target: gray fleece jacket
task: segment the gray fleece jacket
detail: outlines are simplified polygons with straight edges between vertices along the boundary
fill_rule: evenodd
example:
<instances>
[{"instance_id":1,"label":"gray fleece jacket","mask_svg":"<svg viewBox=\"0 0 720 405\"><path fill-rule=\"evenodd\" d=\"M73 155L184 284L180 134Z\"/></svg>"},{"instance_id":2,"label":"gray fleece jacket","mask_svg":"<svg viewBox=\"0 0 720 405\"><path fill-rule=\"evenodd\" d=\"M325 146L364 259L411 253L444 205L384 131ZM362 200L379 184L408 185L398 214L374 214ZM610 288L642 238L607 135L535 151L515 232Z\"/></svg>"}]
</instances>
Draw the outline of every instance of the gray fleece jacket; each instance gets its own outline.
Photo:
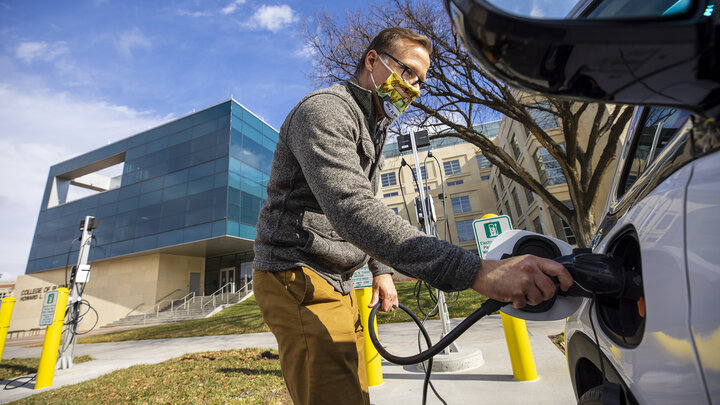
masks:
<instances>
[{"instance_id":1,"label":"gray fleece jacket","mask_svg":"<svg viewBox=\"0 0 720 405\"><path fill-rule=\"evenodd\" d=\"M378 173L382 167L382 147L387 130L378 126L378 115L370 91L359 86L354 78L345 82L311 92L294 107L281 127L273 160L266 201L259 215L254 246L255 256L253 268L263 271L281 271L300 266L309 267L331 283L337 291L347 295L352 289L350 277L354 271L367 263L374 275L390 273L392 268L402 273L428 282L435 287L448 291L462 290L470 286L480 265L479 257L459 247L423 233L412 226L375 197L378 190Z\"/></svg>"}]
</instances>

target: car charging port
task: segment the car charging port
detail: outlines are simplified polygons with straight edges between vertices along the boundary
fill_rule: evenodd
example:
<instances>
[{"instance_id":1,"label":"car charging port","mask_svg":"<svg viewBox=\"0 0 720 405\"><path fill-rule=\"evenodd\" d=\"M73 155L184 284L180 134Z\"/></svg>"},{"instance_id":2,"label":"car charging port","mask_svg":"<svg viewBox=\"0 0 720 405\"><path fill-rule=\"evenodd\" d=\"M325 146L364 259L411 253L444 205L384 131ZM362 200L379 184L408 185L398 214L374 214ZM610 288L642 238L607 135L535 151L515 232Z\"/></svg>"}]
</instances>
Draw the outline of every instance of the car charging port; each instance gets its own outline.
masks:
<instances>
[{"instance_id":1,"label":"car charging port","mask_svg":"<svg viewBox=\"0 0 720 405\"><path fill-rule=\"evenodd\" d=\"M600 325L604 332L617 344L623 347L630 348L636 347L642 339L645 325L645 304L643 290L640 247L636 233L632 228L621 234L610 246L608 254L621 259L624 285L623 292L620 296L598 295L596 305Z\"/></svg>"}]
</instances>

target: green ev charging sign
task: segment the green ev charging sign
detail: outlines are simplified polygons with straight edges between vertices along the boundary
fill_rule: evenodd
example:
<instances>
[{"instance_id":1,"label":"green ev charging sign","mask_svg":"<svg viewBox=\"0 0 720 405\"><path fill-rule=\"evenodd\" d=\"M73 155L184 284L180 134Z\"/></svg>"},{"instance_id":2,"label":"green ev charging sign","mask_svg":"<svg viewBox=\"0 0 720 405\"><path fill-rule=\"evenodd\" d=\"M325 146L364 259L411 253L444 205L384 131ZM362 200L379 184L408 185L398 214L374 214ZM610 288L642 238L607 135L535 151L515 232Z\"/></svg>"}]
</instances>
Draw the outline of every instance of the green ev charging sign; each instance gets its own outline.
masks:
<instances>
[{"instance_id":1,"label":"green ev charging sign","mask_svg":"<svg viewBox=\"0 0 720 405\"><path fill-rule=\"evenodd\" d=\"M492 241L504 231L512 230L511 219L506 215L502 215L473 221L473 227L480 257L484 259L486 256Z\"/></svg>"},{"instance_id":2,"label":"green ev charging sign","mask_svg":"<svg viewBox=\"0 0 720 405\"><path fill-rule=\"evenodd\" d=\"M40 319L39 326L48 326L52 324L54 320L56 306L59 295L59 291L54 290L46 292L43 299L43 304Z\"/></svg>"}]
</instances>

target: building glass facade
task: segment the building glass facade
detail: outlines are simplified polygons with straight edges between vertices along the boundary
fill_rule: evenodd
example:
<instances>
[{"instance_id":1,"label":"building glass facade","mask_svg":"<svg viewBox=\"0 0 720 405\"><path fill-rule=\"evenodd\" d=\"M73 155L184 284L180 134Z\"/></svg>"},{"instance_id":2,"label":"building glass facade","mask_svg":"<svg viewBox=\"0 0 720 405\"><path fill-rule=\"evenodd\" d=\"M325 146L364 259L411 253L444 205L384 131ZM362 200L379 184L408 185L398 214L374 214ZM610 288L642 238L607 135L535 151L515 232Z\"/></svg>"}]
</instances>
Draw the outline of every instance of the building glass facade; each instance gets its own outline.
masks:
<instances>
[{"instance_id":1,"label":"building glass facade","mask_svg":"<svg viewBox=\"0 0 720 405\"><path fill-rule=\"evenodd\" d=\"M278 132L233 100L230 100L66 161L51 167L36 228L26 272L31 273L62 267L75 262L78 245L70 242L79 235L78 228L85 216L94 216L99 219L91 260L106 259L201 241L211 241L229 237L254 240L257 217L266 196L266 187ZM68 189L85 175L110 164L124 162L119 188L115 187L72 201L68 201Z\"/></svg>"}]
</instances>

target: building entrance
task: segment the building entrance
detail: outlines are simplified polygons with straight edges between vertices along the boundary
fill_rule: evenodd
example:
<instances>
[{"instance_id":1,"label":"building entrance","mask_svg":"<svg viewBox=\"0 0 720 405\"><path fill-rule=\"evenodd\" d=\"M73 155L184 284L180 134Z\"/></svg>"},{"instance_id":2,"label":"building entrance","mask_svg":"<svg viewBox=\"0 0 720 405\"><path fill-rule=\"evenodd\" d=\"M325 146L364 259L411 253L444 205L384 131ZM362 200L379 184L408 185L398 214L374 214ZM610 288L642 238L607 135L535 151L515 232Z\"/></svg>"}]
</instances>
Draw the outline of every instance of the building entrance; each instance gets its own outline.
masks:
<instances>
[{"instance_id":1,"label":"building entrance","mask_svg":"<svg viewBox=\"0 0 720 405\"><path fill-rule=\"evenodd\" d=\"M235 267L226 268L220 269L220 288L222 288L224 293L235 293Z\"/></svg>"}]
</instances>

